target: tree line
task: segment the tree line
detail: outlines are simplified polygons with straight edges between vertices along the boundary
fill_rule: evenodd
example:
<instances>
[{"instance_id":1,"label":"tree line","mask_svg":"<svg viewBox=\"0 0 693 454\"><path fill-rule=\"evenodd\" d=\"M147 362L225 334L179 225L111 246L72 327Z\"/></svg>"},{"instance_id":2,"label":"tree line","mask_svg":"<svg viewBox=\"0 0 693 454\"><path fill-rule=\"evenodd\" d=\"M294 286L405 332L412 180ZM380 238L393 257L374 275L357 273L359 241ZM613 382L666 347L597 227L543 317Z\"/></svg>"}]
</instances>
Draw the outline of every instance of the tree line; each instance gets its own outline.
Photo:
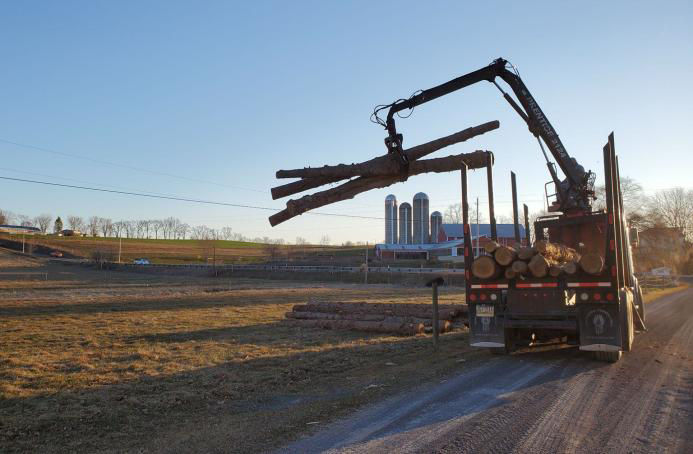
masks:
<instances>
[{"instance_id":1,"label":"tree line","mask_svg":"<svg viewBox=\"0 0 693 454\"><path fill-rule=\"evenodd\" d=\"M634 227L641 231L656 227L679 228L689 242L693 241L693 190L681 187L677 187L658 191L651 195L646 195L641 184L632 178L625 177L620 180L624 209L629 226ZM462 223L461 203L449 205L444 214L444 223ZM595 189L596 200L593 205L595 210L605 209L605 189L603 185ZM480 212L478 222L487 224L486 205L480 204ZM512 223L512 215L497 215L496 222L501 223ZM470 222L477 222L477 215L470 202ZM530 222L542 215L549 214L545 211L530 214ZM522 214L520 212L520 223L524 222Z\"/></svg>"},{"instance_id":2,"label":"tree line","mask_svg":"<svg viewBox=\"0 0 693 454\"><path fill-rule=\"evenodd\" d=\"M124 220L115 221L111 218L95 216L87 218L71 215L66 217L64 221L60 216L55 218L50 214L45 213L32 217L22 214L17 214L0 209L0 224L13 224L38 228L42 234L53 233L58 233L65 229L76 231L94 237L136 238L141 239L182 239L205 240L223 240L272 244L284 244L285 240L266 237L249 238L227 226L219 228L214 228L204 225L196 225L192 226L174 217L158 219ZM306 240L299 237L300 244L307 244Z\"/></svg>"}]
</instances>

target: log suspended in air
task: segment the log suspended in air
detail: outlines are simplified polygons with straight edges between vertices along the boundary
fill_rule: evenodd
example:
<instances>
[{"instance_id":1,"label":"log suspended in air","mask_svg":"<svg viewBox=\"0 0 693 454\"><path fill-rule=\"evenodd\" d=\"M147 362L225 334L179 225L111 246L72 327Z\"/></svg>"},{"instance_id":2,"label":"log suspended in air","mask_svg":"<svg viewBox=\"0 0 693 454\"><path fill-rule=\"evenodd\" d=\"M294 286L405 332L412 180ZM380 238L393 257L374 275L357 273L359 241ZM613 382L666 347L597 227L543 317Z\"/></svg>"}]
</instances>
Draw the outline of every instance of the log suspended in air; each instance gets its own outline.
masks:
<instances>
[{"instance_id":1,"label":"log suspended in air","mask_svg":"<svg viewBox=\"0 0 693 454\"><path fill-rule=\"evenodd\" d=\"M337 202L350 199L361 193L372 189L383 188L404 180L410 176L426 173L438 173L459 170L465 164L471 169L482 168L486 166L486 159L490 152L481 151L445 157L411 162L409 166L407 175L403 176L367 177L361 177L351 180L336 187L297 199L288 201L285 209L269 217L270 225L275 226L307 211Z\"/></svg>"},{"instance_id":2,"label":"log suspended in air","mask_svg":"<svg viewBox=\"0 0 693 454\"><path fill-rule=\"evenodd\" d=\"M276 178L320 178L325 177L344 179L360 176L377 176L396 175L400 173L400 166L396 156L389 153L358 164L342 164L331 166L286 170L280 170L276 172ZM405 155L410 163L445 147L468 140L474 137L499 128L499 121L492 121L477 126L468 128L448 136L444 137L404 150Z\"/></svg>"}]
</instances>

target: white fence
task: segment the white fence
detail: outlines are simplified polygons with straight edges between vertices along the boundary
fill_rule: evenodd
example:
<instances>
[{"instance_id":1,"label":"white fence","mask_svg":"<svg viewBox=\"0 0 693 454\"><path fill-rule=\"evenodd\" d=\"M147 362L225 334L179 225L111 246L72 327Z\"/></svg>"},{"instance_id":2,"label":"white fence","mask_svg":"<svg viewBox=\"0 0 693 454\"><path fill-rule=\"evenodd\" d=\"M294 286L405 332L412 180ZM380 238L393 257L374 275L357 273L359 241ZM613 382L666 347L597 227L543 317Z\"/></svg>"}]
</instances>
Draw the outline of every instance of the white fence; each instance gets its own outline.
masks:
<instances>
[{"instance_id":1,"label":"white fence","mask_svg":"<svg viewBox=\"0 0 693 454\"><path fill-rule=\"evenodd\" d=\"M326 272L330 273L341 272L349 272L356 273L365 271L365 267L323 266L278 265L220 265L200 264L159 264L139 265L128 263L118 264L118 266L141 268L164 268L183 269L187 268L204 269L211 269L234 271L255 271L278 272L286 271L303 272ZM460 268L435 268L413 267L368 267L368 273L397 273L420 274L464 274L464 270Z\"/></svg>"}]
</instances>

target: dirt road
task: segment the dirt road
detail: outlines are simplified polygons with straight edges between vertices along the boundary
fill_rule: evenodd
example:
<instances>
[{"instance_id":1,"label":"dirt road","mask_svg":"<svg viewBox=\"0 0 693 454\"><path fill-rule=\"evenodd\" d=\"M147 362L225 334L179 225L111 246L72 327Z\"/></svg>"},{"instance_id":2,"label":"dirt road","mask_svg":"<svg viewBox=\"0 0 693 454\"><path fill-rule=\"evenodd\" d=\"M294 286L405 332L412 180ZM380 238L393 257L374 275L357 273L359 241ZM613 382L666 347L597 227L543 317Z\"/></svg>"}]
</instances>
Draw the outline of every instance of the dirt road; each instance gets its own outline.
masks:
<instances>
[{"instance_id":1,"label":"dirt road","mask_svg":"<svg viewBox=\"0 0 693 454\"><path fill-rule=\"evenodd\" d=\"M285 448L285 452L341 452L345 453L380 452L526 452L543 453L566 452L693 452L693 288L648 303L648 332L637 335L634 349L615 364L600 363L574 348L550 349L538 352L519 352L507 357L490 357L487 361L441 383L430 384L364 409L355 414Z\"/></svg>"}]
</instances>

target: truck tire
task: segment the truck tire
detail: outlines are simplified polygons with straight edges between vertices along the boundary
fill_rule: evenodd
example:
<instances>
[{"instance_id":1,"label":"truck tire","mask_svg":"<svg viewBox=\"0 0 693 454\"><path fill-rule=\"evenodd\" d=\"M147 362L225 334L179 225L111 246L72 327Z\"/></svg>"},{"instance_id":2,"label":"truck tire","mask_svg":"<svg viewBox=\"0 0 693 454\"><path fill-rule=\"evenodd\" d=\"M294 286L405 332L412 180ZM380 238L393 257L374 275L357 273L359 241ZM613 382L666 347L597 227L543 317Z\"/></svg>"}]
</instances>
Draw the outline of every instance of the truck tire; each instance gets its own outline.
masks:
<instances>
[{"instance_id":1,"label":"truck tire","mask_svg":"<svg viewBox=\"0 0 693 454\"><path fill-rule=\"evenodd\" d=\"M621 359L622 353L621 351L610 351L606 352L602 351L595 351L594 354L594 358L598 361L613 363L615 363Z\"/></svg>"},{"instance_id":2,"label":"truck tire","mask_svg":"<svg viewBox=\"0 0 693 454\"><path fill-rule=\"evenodd\" d=\"M490 348L490 353L494 355L505 355L509 354L513 352L515 348L515 336L513 328L504 328L504 336L505 348Z\"/></svg>"}]
</instances>

